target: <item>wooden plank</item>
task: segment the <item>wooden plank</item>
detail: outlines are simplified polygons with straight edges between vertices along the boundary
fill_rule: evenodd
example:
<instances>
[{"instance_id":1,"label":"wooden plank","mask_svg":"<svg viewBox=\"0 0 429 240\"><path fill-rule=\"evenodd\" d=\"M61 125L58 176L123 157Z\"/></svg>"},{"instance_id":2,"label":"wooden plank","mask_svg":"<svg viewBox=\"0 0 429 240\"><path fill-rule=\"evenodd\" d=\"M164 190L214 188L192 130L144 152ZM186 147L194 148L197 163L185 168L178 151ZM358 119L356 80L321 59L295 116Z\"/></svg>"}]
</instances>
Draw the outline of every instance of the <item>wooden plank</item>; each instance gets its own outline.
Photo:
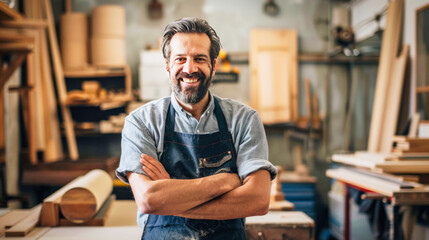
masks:
<instances>
[{"instance_id":1,"label":"wooden plank","mask_svg":"<svg viewBox=\"0 0 429 240\"><path fill-rule=\"evenodd\" d=\"M341 168L336 169L329 169L326 171L326 175L331 178L333 178L342 182L345 182L349 184L378 193L384 195L391 197L395 191L401 191L400 184L394 183L359 173L347 169Z\"/></svg>"},{"instance_id":2,"label":"wooden plank","mask_svg":"<svg viewBox=\"0 0 429 240\"><path fill-rule=\"evenodd\" d=\"M412 118L409 130L408 135L409 138L413 138L417 137L418 128L420 120L420 113L414 113L412 117Z\"/></svg>"},{"instance_id":3,"label":"wooden plank","mask_svg":"<svg viewBox=\"0 0 429 240\"><path fill-rule=\"evenodd\" d=\"M13 226L30 214L30 210L12 210L4 215L0 216L0 236L5 232L7 228L9 228Z\"/></svg>"},{"instance_id":4,"label":"wooden plank","mask_svg":"<svg viewBox=\"0 0 429 240\"><path fill-rule=\"evenodd\" d=\"M392 149L392 139L396 132L401 101L402 92L404 81L405 73L409 52L409 45L404 45L402 49L401 53L394 63L393 75L389 84L389 91L387 91L387 101L384 110L383 118L385 119L381 129L380 140L380 151L384 153L389 153Z\"/></svg>"},{"instance_id":5,"label":"wooden plank","mask_svg":"<svg viewBox=\"0 0 429 240\"><path fill-rule=\"evenodd\" d=\"M383 33L382 44L380 59L377 75L376 89L375 93L370 131L368 145L368 151L375 152L380 151L380 134L384 123L387 119L384 118L384 109L388 100L386 95L391 74L393 71L393 62L398 54L403 18L403 0L396 0L392 2L389 2L386 19L386 26Z\"/></svg>"},{"instance_id":6,"label":"wooden plank","mask_svg":"<svg viewBox=\"0 0 429 240\"><path fill-rule=\"evenodd\" d=\"M37 240L45 234L50 230L50 228L46 228L36 227L24 237L0 237L1 240Z\"/></svg>"},{"instance_id":7,"label":"wooden plank","mask_svg":"<svg viewBox=\"0 0 429 240\"><path fill-rule=\"evenodd\" d=\"M42 85L45 92L45 96L44 101L45 109L44 120L47 127L44 129L46 130L45 137L46 144L45 155L45 162L51 162L63 159L63 150L61 136L60 126L58 117L57 106L57 102L55 94L55 90L53 85L53 81L51 73L51 69L49 60L48 49L47 41L45 31L40 31L41 37L41 55Z\"/></svg>"},{"instance_id":8,"label":"wooden plank","mask_svg":"<svg viewBox=\"0 0 429 240\"><path fill-rule=\"evenodd\" d=\"M26 99L22 100L27 102L26 104L27 108L25 111L27 112L27 119L26 123L27 127L27 139L28 143L29 159L31 164L37 164L38 160L37 157L37 143L36 139L37 133L36 121L35 112L36 111L35 106L35 99L34 92L31 88L26 95ZM33 64L34 60L34 54L30 53L27 57L27 85L32 86L34 85L34 74L33 70L34 66Z\"/></svg>"},{"instance_id":9,"label":"wooden plank","mask_svg":"<svg viewBox=\"0 0 429 240\"><path fill-rule=\"evenodd\" d=\"M64 73L62 67L57 38L55 28L54 21L51 4L49 0L44 0L44 4L45 14L47 19L48 25L48 31L51 49L52 58L53 62L57 89L58 94L63 118L68 146L69 155L72 160L77 160L79 157L73 123L71 116L70 110L65 104L67 97L67 93L65 84Z\"/></svg>"},{"instance_id":10,"label":"wooden plank","mask_svg":"<svg viewBox=\"0 0 429 240\"><path fill-rule=\"evenodd\" d=\"M9 229L5 232L6 237L22 237L27 235L30 231L34 229L38 222L41 210L42 204L41 206L40 204L35 207L31 209L29 215L26 217L21 221Z\"/></svg>"},{"instance_id":11,"label":"wooden plank","mask_svg":"<svg viewBox=\"0 0 429 240\"><path fill-rule=\"evenodd\" d=\"M53 162L63 158L62 143L58 117L57 108L57 104L52 79L46 35L46 28L38 28L35 33L38 37L38 62L39 68L38 75L40 78L39 85L41 90L39 94L43 111L39 111L40 115L39 121L43 127L43 134L39 135L39 141L44 142L44 162ZM31 3L31 9L26 11L31 11L26 15L38 20L42 20L42 7L41 0L32 0L25 3L27 4Z\"/></svg>"}]
</instances>

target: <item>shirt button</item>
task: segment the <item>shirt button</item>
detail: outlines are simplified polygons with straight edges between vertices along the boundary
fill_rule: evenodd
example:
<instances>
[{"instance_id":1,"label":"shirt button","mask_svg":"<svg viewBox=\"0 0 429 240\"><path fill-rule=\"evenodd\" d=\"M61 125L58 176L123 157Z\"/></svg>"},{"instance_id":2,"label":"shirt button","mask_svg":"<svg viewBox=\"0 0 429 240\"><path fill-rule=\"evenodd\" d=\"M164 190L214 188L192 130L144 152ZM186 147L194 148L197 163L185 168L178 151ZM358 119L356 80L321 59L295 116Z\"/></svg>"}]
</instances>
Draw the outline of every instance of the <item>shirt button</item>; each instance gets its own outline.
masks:
<instances>
[{"instance_id":1,"label":"shirt button","mask_svg":"<svg viewBox=\"0 0 429 240\"><path fill-rule=\"evenodd\" d=\"M200 133L200 130L198 128L196 132L199 133Z\"/></svg>"}]
</instances>

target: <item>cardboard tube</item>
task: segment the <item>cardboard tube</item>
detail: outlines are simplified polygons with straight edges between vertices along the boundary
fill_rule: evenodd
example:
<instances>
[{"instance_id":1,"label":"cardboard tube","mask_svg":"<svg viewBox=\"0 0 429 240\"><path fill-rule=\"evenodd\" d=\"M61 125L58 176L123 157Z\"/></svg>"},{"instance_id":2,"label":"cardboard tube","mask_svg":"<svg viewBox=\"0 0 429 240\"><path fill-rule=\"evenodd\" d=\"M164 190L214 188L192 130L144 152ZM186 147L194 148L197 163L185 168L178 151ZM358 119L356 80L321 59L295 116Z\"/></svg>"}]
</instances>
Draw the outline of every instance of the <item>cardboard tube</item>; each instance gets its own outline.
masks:
<instances>
[{"instance_id":1,"label":"cardboard tube","mask_svg":"<svg viewBox=\"0 0 429 240\"><path fill-rule=\"evenodd\" d=\"M104 37L115 38L125 38L125 28L126 24L125 9L123 6L117 5L100 5L102 6L95 7L92 12L92 36L98 38Z\"/></svg>"},{"instance_id":2,"label":"cardboard tube","mask_svg":"<svg viewBox=\"0 0 429 240\"><path fill-rule=\"evenodd\" d=\"M85 40L85 42L88 38L88 18L86 14L84 13L80 13L77 12L73 13L66 13L61 15L60 22L60 34L61 40L62 42L66 41L81 40Z\"/></svg>"},{"instance_id":3,"label":"cardboard tube","mask_svg":"<svg viewBox=\"0 0 429 240\"><path fill-rule=\"evenodd\" d=\"M61 16L61 32L60 30L62 59L63 65L65 69L71 69L82 68L88 65L88 28L87 15L83 13L67 13L62 15Z\"/></svg>"},{"instance_id":4,"label":"cardboard tube","mask_svg":"<svg viewBox=\"0 0 429 240\"><path fill-rule=\"evenodd\" d=\"M106 172L100 169L95 169L75 181L63 195L60 201L60 208L64 217L74 223L82 223L91 219L97 212L111 193L113 188L113 181L110 175Z\"/></svg>"},{"instance_id":5,"label":"cardboard tube","mask_svg":"<svg viewBox=\"0 0 429 240\"><path fill-rule=\"evenodd\" d=\"M96 66L126 66L126 57L125 40L118 38L91 38L91 50L92 64Z\"/></svg>"}]
</instances>

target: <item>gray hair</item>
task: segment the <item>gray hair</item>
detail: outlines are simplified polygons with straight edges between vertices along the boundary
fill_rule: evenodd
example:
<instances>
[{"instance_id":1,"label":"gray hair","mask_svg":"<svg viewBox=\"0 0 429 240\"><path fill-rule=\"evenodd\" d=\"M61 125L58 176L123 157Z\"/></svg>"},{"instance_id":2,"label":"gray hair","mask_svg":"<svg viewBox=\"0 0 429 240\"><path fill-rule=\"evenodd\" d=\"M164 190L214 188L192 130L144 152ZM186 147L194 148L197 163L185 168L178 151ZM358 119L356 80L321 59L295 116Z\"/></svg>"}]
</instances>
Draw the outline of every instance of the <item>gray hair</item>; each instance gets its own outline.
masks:
<instances>
[{"instance_id":1,"label":"gray hair","mask_svg":"<svg viewBox=\"0 0 429 240\"><path fill-rule=\"evenodd\" d=\"M171 51L170 46L170 42L173 36L177 33L202 33L206 34L209 38L211 42L210 51L210 58L212 66L214 65L214 60L218 57L221 45L220 43L220 39L213 28L208 24L208 22L202 19L193 17L187 17L175 21L167 25L164 31L162 42L162 50L164 58L169 61Z\"/></svg>"}]
</instances>

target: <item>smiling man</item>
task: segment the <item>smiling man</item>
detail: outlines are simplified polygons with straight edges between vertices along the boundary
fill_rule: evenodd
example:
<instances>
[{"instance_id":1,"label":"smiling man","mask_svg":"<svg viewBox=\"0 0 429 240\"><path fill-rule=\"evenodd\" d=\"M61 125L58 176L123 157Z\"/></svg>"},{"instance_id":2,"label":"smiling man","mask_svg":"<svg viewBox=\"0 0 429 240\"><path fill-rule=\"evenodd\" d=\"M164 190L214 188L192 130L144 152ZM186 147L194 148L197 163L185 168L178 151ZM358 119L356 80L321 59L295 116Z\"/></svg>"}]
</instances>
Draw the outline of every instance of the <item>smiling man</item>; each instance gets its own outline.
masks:
<instances>
[{"instance_id":1,"label":"smiling man","mask_svg":"<svg viewBox=\"0 0 429 240\"><path fill-rule=\"evenodd\" d=\"M196 18L184 18L167 25L163 36L162 49L172 89L172 95L146 104L128 115L122 133L122 149L120 165L116 171L118 177L125 182L130 184L138 207L138 223L143 229L142 239L246 239L244 228L244 217L267 214L269 204L270 182L276 175L276 169L268 160L268 147L263 125L256 111L234 100L217 97L210 93L209 88L216 69L216 63L220 48L220 40L213 28L204 20Z\"/></svg>"}]
</instances>

